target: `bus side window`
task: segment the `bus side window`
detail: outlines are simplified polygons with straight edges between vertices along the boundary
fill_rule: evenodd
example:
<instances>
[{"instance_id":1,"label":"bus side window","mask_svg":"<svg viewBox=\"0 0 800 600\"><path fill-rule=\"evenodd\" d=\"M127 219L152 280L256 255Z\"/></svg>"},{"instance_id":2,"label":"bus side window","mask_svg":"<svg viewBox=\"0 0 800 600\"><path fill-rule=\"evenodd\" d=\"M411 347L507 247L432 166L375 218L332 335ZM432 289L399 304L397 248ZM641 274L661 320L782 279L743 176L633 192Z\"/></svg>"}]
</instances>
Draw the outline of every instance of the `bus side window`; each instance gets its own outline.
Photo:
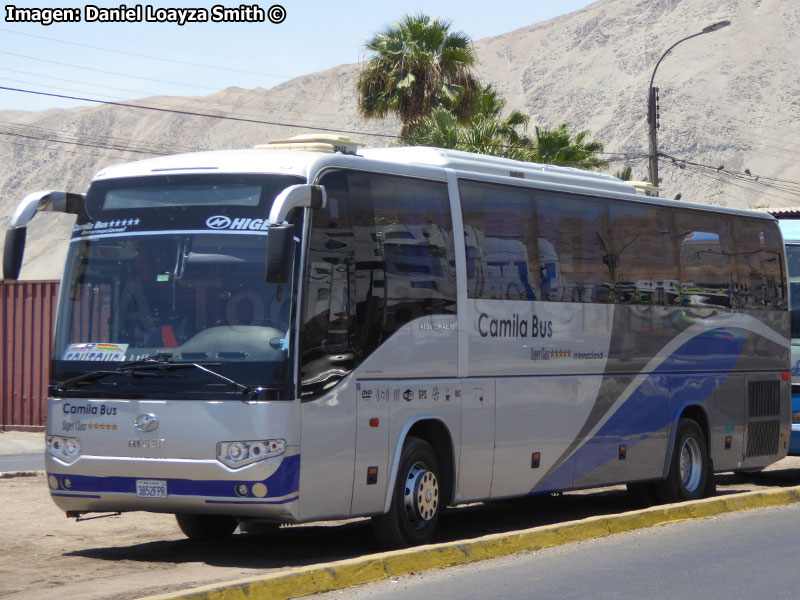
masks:
<instances>
[{"instance_id":1,"label":"bus side window","mask_svg":"<svg viewBox=\"0 0 800 600\"><path fill-rule=\"evenodd\" d=\"M730 292L732 287L730 258L731 252L728 238L729 220L722 215L710 215L693 211L681 210L675 216L675 228L680 255L681 297L681 304L692 306L730 306Z\"/></svg>"},{"instance_id":2,"label":"bus side window","mask_svg":"<svg viewBox=\"0 0 800 600\"><path fill-rule=\"evenodd\" d=\"M585 198L554 192L536 191L535 196L538 227L538 242L542 298L557 301L607 303L614 301L613 256L607 206L607 201L599 198Z\"/></svg>"},{"instance_id":3,"label":"bus side window","mask_svg":"<svg viewBox=\"0 0 800 600\"><path fill-rule=\"evenodd\" d=\"M360 337L360 354L365 356L405 324L419 317L438 314L455 314L456 290L452 228L446 184L396 176L352 172L350 176L354 212L363 222L362 232L357 234L356 261L357 265L356 304L360 328L366 334Z\"/></svg>"},{"instance_id":4,"label":"bus side window","mask_svg":"<svg viewBox=\"0 0 800 600\"><path fill-rule=\"evenodd\" d=\"M679 272L677 259L673 248L669 216L665 208L635 203L612 202L609 211L612 226L614 247L614 272L616 283L617 298L620 303L660 305L672 305L678 301Z\"/></svg>"},{"instance_id":5,"label":"bus side window","mask_svg":"<svg viewBox=\"0 0 800 600\"><path fill-rule=\"evenodd\" d=\"M459 186L464 224L468 297L475 298L513 300L534 300L540 298L539 281L541 268L537 259L542 246L536 237L536 225L532 194L530 190L501 185L460 180ZM551 261L550 268L556 270L555 262Z\"/></svg>"},{"instance_id":6,"label":"bus side window","mask_svg":"<svg viewBox=\"0 0 800 600\"><path fill-rule=\"evenodd\" d=\"M770 222L755 222L743 219L734 221L734 266L735 280L732 295L736 307L756 309L782 309L786 307L787 301L786 286L780 238L775 224Z\"/></svg>"}]
</instances>

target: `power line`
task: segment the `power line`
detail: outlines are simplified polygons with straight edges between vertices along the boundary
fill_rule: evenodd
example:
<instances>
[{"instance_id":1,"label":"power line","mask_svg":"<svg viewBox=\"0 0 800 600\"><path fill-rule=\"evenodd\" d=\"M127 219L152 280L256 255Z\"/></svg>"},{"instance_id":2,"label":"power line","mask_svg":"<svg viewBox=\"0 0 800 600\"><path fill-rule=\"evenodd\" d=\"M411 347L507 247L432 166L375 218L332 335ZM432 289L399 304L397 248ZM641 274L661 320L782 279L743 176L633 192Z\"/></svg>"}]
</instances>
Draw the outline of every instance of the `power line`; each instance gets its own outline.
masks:
<instances>
[{"instance_id":1,"label":"power line","mask_svg":"<svg viewBox=\"0 0 800 600\"><path fill-rule=\"evenodd\" d=\"M91 98L72 96L15 88L0 85L0 90L4 90L59 98L80 101L144 110L216 119L221 120L228 120L253 124L278 126L328 132L358 135L365 135L386 138L397 138L398 136L389 134L371 133L310 126L253 119L232 116L218 115L173 109L121 102L100 100Z\"/></svg>"},{"instance_id":2,"label":"power line","mask_svg":"<svg viewBox=\"0 0 800 600\"><path fill-rule=\"evenodd\" d=\"M241 122L264 125L268 125L312 130L353 135L362 135L393 139L400 139L398 135L338 129L260 120L227 115L219 115L174 109L170 109L139 104L132 104L124 102L109 101L83 97L71 96L4 86L0 86L0 90L4 90L87 102L145 110L175 114ZM611 156L618 156L625 160L630 160L633 156L629 153L603 151L595 153ZM517 146L502 144L496 144L498 148L514 148Z\"/></svg>"},{"instance_id":3,"label":"power line","mask_svg":"<svg viewBox=\"0 0 800 600\"><path fill-rule=\"evenodd\" d=\"M3 54L56 65L85 70L111 75L122 75L115 72L76 65L19 54L0 50L0 54ZM127 74L122 76L131 78L187 87L206 90L216 90L216 88L163 80Z\"/></svg>"},{"instance_id":4,"label":"power line","mask_svg":"<svg viewBox=\"0 0 800 600\"><path fill-rule=\"evenodd\" d=\"M240 69L228 66L224 67L191 62L124 51L85 44L81 43L14 31L0 27L0 31L44 40L113 53L159 61L217 70L236 72L245 74L258 75L282 79L286 79L291 78L288 76Z\"/></svg>"},{"instance_id":5,"label":"power line","mask_svg":"<svg viewBox=\"0 0 800 600\"><path fill-rule=\"evenodd\" d=\"M125 78L131 78L148 81L212 91L219 91L218 88L158 79L98 69L77 65L55 61L4 51L0 51L0 53L36 61L64 66L72 68L112 75ZM327 98L313 97L305 97L322 102L338 103L338 101ZM242 89L242 92L259 96L266 96L266 93L262 93L251 90ZM280 97L292 100L297 100L292 96L282 96L270 91L270 97ZM163 94L153 94L156 95L165 95ZM41 77L50 77L43 75Z\"/></svg>"},{"instance_id":6,"label":"power line","mask_svg":"<svg viewBox=\"0 0 800 600\"><path fill-rule=\"evenodd\" d=\"M43 140L64 141L94 142L96 144L105 144L122 146L126 149L135 149L144 152L155 154L173 154L181 152L189 152L198 150L198 148L181 147L176 145L150 144L134 140L107 135L86 135L76 134L71 131L46 128L34 125L29 125L0 121L0 125L4 125L6 129L5 134L10 135L18 133Z\"/></svg>"},{"instance_id":7,"label":"power line","mask_svg":"<svg viewBox=\"0 0 800 600\"><path fill-rule=\"evenodd\" d=\"M352 135L360 135L394 139L401 139L398 135L328 128L260 120L227 115L219 115L158 107L123 102L109 101L83 97L71 96L4 86L0 86L0 90L4 90L73 100L90 102L107 105L189 116L209 118L256 124L295 128ZM638 156L630 153L602 151L590 153L612 157L614 162L629 161L636 158L644 158L647 154ZM494 147L510 149L526 147L504 144L495 144ZM584 164L580 161L569 161L561 164L566 166ZM528 149L537 149L528 147Z\"/></svg>"},{"instance_id":8,"label":"power line","mask_svg":"<svg viewBox=\"0 0 800 600\"><path fill-rule=\"evenodd\" d=\"M68 150L63 148L53 148L45 146L41 146L16 142L10 140L0 139L0 144L10 145L36 149L54 151L54 152L75 154L87 156L94 156L106 159L115 159L128 161L131 158L120 156L110 155L106 153L102 154L94 153L92 152Z\"/></svg>"},{"instance_id":9,"label":"power line","mask_svg":"<svg viewBox=\"0 0 800 600\"><path fill-rule=\"evenodd\" d=\"M797 199L785 200L775 197L775 194L783 194L795 199L800 194L800 190L777 186L753 177L753 178L720 168L691 161L684 161L679 159L674 163L679 169L690 168L698 175L742 190L759 197L765 197L769 194L770 203L788 206L797 206ZM753 187L762 188L759 192ZM743 201L750 206L750 201Z\"/></svg>"},{"instance_id":10,"label":"power line","mask_svg":"<svg viewBox=\"0 0 800 600\"><path fill-rule=\"evenodd\" d=\"M160 152L149 150L141 150L137 149L120 147L116 145L105 145L94 143L45 138L19 133L6 132L0 131L0 135L5 136L10 136L34 140L51 142L96 148L114 150L152 155L168 155L169 153Z\"/></svg>"},{"instance_id":11,"label":"power line","mask_svg":"<svg viewBox=\"0 0 800 600\"><path fill-rule=\"evenodd\" d=\"M50 77L50 79L75 83L92 87L131 92L138 94L138 98L120 98L96 92L87 92L61 86L53 86L31 81L20 80L2 76L2 80L62 91L80 93L91 93L102 98L107 98L117 101L134 101L143 96L163 96L163 94L148 91L119 88L64 78ZM238 109L253 114L263 114L264 108L251 107L241 104L224 103L201 98L179 98L189 104L197 103L213 108L226 109ZM324 119L313 119L297 109L281 107L281 111L287 113L295 113L305 120L314 123L324 123ZM40 74L0 67L2 70L31 75L35 77L48 77ZM264 94L255 96L271 101L275 98L289 98L282 96L276 96ZM337 117L340 113L326 113L315 111L314 116L326 116ZM254 93L250 91L242 90L246 93ZM331 99L330 102L338 102ZM277 105L278 101L272 103ZM178 97L171 97L177 100Z\"/></svg>"}]
</instances>

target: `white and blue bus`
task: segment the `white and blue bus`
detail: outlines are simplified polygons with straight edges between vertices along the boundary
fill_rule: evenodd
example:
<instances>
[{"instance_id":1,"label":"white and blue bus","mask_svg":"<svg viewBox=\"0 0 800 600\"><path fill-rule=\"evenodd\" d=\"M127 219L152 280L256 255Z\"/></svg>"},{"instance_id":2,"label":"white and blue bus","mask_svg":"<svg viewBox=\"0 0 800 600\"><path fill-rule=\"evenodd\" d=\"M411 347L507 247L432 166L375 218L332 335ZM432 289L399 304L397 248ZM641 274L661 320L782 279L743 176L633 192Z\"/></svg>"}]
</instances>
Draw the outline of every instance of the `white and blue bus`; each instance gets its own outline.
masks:
<instances>
[{"instance_id":1,"label":"white and blue bus","mask_svg":"<svg viewBox=\"0 0 800 600\"><path fill-rule=\"evenodd\" d=\"M789 299L791 319L791 342L792 356L791 360L792 388L792 418L789 454L796 456L800 454L800 208L794 209L774 209L767 211L779 219L780 228L784 239L789 281Z\"/></svg>"},{"instance_id":2,"label":"white and blue bus","mask_svg":"<svg viewBox=\"0 0 800 600\"><path fill-rule=\"evenodd\" d=\"M638 196L630 185L608 175L430 148L356 149L346 141L302 140L299 152L288 142L275 147L188 154L113 166L98 173L85 194L45 191L26 196L12 218L5 246L5 278L19 274L27 223L39 209L77 214L61 288L48 404L46 466L51 497L70 516L101 512L147 511L173 513L189 538L218 538L259 525L371 516L380 541L394 548L433 540L444 507L463 503L624 483L665 503L714 494L714 472L763 468L787 455L790 430L790 351L786 269L779 223L769 215Z\"/></svg>"}]
</instances>

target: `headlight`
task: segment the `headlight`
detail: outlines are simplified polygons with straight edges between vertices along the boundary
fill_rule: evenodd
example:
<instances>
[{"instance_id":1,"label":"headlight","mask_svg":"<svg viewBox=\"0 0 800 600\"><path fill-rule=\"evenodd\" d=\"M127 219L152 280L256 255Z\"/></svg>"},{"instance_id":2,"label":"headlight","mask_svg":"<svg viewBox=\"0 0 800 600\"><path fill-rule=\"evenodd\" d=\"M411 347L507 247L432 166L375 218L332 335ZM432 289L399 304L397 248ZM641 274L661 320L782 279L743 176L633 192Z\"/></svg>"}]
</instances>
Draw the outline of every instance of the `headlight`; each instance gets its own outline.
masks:
<instances>
[{"instance_id":1,"label":"headlight","mask_svg":"<svg viewBox=\"0 0 800 600\"><path fill-rule=\"evenodd\" d=\"M49 454L65 462L72 462L78 458L81 452L80 439L76 438L57 436L50 436L48 435L46 439L46 447Z\"/></svg>"},{"instance_id":2,"label":"headlight","mask_svg":"<svg viewBox=\"0 0 800 600\"><path fill-rule=\"evenodd\" d=\"M285 440L280 439L276 440L237 441L221 442L217 444L217 459L224 464L232 468L239 468L267 458L280 455L285 452L286 445Z\"/></svg>"},{"instance_id":3,"label":"headlight","mask_svg":"<svg viewBox=\"0 0 800 600\"><path fill-rule=\"evenodd\" d=\"M800 412L793 412L791 421L794 425L800 423Z\"/></svg>"}]
</instances>

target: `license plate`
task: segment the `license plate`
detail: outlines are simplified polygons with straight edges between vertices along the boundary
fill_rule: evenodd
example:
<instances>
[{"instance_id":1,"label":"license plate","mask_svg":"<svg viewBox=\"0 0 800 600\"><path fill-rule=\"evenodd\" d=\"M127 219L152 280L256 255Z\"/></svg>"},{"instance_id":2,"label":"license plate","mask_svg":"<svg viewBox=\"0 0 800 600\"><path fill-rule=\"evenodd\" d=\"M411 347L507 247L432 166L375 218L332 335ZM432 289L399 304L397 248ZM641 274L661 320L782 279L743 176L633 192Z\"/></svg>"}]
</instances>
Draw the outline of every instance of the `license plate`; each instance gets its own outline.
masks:
<instances>
[{"instance_id":1,"label":"license plate","mask_svg":"<svg viewBox=\"0 0 800 600\"><path fill-rule=\"evenodd\" d=\"M142 498L167 498L167 482L164 480L136 480L136 496Z\"/></svg>"}]
</instances>

